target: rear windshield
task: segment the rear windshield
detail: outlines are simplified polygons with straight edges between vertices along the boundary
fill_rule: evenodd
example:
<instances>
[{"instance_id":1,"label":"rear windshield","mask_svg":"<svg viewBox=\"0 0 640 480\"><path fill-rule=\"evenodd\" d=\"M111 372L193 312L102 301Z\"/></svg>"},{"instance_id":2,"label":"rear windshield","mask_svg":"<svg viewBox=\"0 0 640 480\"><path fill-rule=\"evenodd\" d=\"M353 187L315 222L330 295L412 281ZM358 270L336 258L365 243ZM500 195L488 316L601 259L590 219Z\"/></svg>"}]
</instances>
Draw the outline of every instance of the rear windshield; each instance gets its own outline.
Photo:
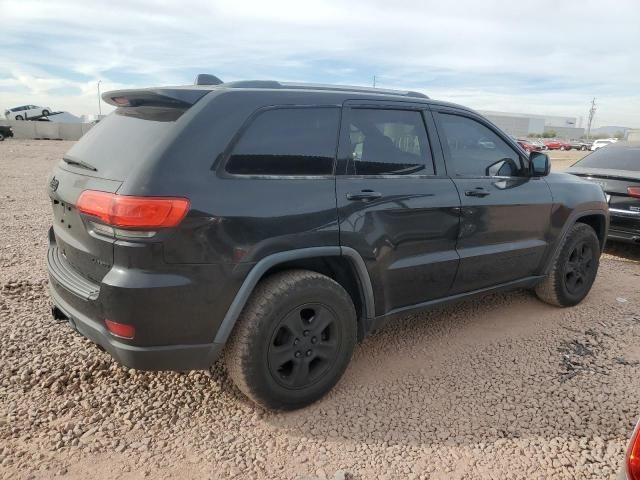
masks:
<instances>
[{"instance_id":1,"label":"rear windshield","mask_svg":"<svg viewBox=\"0 0 640 480\"><path fill-rule=\"evenodd\" d=\"M83 162L97 169L93 172L80 168L78 172L86 173L103 178L118 180L124 180L128 173L134 165L145 160L164 139L175 130L176 121L185 110L180 109L161 107L128 107L117 109L114 113L103 119L81 138L64 157L71 161Z\"/></svg>"},{"instance_id":2,"label":"rear windshield","mask_svg":"<svg viewBox=\"0 0 640 480\"><path fill-rule=\"evenodd\" d=\"M574 167L585 168L596 168L620 170L640 171L640 144L630 146L614 145L598 149L573 165Z\"/></svg>"}]
</instances>

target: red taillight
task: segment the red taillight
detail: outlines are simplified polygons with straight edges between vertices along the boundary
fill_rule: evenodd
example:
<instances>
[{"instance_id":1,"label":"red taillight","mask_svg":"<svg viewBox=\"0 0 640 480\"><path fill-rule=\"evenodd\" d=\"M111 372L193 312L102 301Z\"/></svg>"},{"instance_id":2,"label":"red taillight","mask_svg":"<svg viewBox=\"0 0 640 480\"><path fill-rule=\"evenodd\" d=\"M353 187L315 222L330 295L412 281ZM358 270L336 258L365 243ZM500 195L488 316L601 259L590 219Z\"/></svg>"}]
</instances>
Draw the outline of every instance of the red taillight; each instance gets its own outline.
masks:
<instances>
[{"instance_id":1,"label":"red taillight","mask_svg":"<svg viewBox=\"0 0 640 480\"><path fill-rule=\"evenodd\" d=\"M131 325L127 324L120 323L110 320L105 320L106 326L110 333L118 337L126 339L133 339L135 335L135 327Z\"/></svg>"},{"instance_id":2,"label":"red taillight","mask_svg":"<svg viewBox=\"0 0 640 480\"><path fill-rule=\"evenodd\" d=\"M640 441L639 428L640 424L637 424L628 446L626 458L626 464L627 476L629 480L640 480Z\"/></svg>"},{"instance_id":3,"label":"red taillight","mask_svg":"<svg viewBox=\"0 0 640 480\"><path fill-rule=\"evenodd\" d=\"M110 226L129 228L164 228L177 226L185 216L189 208L189 200L184 198L162 197L143 197L119 195L106 192L87 190L80 195L76 206L80 212L98 218Z\"/></svg>"},{"instance_id":4,"label":"red taillight","mask_svg":"<svg viewBox=\"0 0 640 480\"><path fill-rule=\"evenodd\" d=\"M628 187L627 191L630 196L636 198L640 198L640 186L631 186L633 187Z\"/></svg>"}]
</instances>

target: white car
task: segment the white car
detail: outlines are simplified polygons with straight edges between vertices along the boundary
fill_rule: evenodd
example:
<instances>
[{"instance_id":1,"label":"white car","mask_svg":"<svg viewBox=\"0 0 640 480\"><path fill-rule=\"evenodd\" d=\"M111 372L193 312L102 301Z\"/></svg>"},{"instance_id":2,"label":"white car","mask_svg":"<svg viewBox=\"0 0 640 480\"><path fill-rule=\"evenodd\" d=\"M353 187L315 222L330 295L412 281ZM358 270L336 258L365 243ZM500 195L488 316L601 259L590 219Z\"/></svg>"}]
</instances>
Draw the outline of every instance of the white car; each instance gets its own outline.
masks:
<instances>
[{"instance_id":1,"label":"white car","mask_svg":"<svg viewBox=\"0 0 640 480\"><path fill-rule=\"evenodd\" d=\"M618 139L614 138L610 138L606 139L599 139L594 141L591 147L591 151L594 151L605 146L618 141Z\"/></svg>"},{"instance_id":2,"label":"white car","mask_svg":"<svg viewBox=\"0 0 640 480\"><path fill-rule=\"evenodd\" d=\"M51 107L44 107L33 105L24 105L22 106L16 107L9 109L4 112L5 118L8 120L23 120L45 116L48 116L51 112Z\"/></svg>"}]
</instances>

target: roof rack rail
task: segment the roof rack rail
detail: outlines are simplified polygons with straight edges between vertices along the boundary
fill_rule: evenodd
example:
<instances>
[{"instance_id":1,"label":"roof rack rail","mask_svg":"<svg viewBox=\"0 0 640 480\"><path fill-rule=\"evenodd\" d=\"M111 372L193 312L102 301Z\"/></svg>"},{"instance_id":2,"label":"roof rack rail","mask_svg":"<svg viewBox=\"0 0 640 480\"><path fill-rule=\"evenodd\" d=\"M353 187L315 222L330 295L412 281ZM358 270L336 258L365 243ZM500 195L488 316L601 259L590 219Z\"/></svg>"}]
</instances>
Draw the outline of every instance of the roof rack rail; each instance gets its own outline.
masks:
<instances>
[{"instance_id":1,"label":"roof rack rail","mask_svg":"<svg viewBox=\"0 0 640 480\"><path fill-rule=\"evenodd\" d=\"M235 81L222 84L224 87L233 88L244 88L267 89L278 89L282 88L282 84L280 82L268 80L245 80L241 81Z\"/></svg>"},{"instance_id":2,"label":"roof rack rail","mask_svg":"<svg viewBox=\"0 0 640 480\"><path fill-rule=\"evenodd\" d=\"M323 84L282 82L267 80L250 80L246 81L238 81L221 84L228 88L285 89L298 89L317 90L379 94L383 94L428 99L429 97L421 92L396 90L354 86Z\"/></svg>"}]
</instances>

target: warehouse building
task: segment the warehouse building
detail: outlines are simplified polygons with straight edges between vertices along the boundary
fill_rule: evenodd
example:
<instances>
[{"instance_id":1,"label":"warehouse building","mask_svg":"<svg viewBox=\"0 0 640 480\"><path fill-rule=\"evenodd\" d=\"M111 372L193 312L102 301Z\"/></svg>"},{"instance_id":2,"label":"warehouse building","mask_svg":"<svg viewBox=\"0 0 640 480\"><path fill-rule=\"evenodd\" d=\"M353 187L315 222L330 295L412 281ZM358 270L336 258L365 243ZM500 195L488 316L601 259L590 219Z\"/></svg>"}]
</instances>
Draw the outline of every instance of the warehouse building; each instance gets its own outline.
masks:
<instances>
[{"instance_id":1,"label":"warehouse building","mask_svg":"<svg viewBox=\"0 0 640 480\"><path fill-rule=\"evenodd\" d=\"M548 116L531 114L506 112L484 111L479 112L503 130L514 137L525 137L531 134L541 134L547 131L555 130L557 138L577 139L584 135L584 128L577 127L577 117Z\"/></svg>"}]
</instances>

